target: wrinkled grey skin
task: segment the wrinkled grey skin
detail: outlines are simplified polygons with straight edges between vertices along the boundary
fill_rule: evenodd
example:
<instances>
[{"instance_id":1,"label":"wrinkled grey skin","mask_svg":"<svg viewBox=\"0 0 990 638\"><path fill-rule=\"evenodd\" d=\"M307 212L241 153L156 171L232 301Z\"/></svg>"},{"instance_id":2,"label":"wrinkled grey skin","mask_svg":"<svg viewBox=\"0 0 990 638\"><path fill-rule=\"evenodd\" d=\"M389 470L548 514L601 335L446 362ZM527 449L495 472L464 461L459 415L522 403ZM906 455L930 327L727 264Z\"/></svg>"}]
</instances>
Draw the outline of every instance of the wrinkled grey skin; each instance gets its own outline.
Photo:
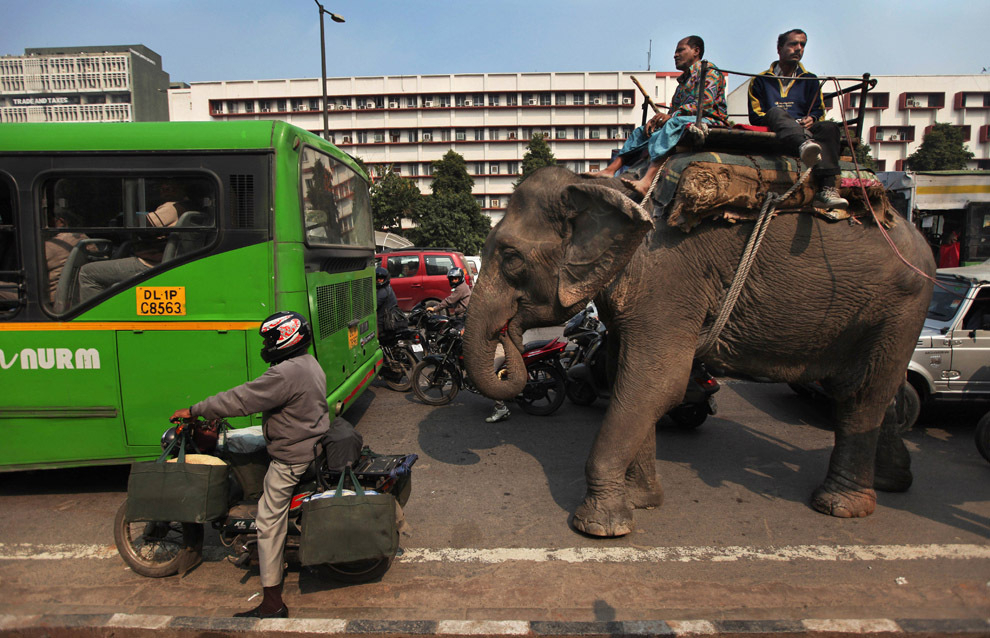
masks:
<instances>
[{"instance_id":1,"label":"wrinkled grey skin","mask_svg":"<svg viewBox=\"0 0 990 638\"><path fill-rule=\"evenodd\" d=\"M586 465L587 495L571 519L575 529L596 536L621 536L633 530L632 509L659 507L664 495L655 470L655 422L683 397L699 337L712 321L731 282L753 224L707 221L688 234L659 222L657 228L617 179L582 177L559 167L548 167L532 175L514 192L503 220L490 232L484 249L482 270L468 312L464 346L467 369L480 390L489 397L509 400L520 392L526 379L518 349L524 329L563 323L594 297L609 332L610 354L618 356L613 395ZM812 496L812 507L833 516L858 517L873 513L877 489L904 490L911 484L910 460L901 439L880 423L903 378L929 303L932 284L899 261L875 224L829 223L809 215L783 214L772 221L735 309L713 350L704 360L743 374L787 382L821 381L835 401L835 443L825 480ZM930 249L911 224L901 221L888 231L903 257L927 274L935 274ZM505 381L494 376L492 358L500 339L513 366Z\"/></svg>"}]
</instances>

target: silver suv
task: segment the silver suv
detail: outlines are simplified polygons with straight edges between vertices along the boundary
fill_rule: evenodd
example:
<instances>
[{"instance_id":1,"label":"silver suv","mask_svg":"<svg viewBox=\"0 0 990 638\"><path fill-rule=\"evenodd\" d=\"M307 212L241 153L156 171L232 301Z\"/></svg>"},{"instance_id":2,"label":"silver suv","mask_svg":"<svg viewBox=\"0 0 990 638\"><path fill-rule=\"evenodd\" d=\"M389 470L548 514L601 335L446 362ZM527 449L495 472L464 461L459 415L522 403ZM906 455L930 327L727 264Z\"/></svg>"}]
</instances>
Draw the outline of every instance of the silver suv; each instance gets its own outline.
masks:
<instances>
[{"instance_id":1,"label":"silver suv","mask_svg":"<svg viewBox=\"0 0 990 638\"><path fill-rule=\"evenodd\" d=\"M908 368L908 380L918 392L923 403L936 399L975 400L990 400L990 264L985 263L980 265L937 270L937 281L928 313L913 356Z\"/></svg>"}]
</instances>

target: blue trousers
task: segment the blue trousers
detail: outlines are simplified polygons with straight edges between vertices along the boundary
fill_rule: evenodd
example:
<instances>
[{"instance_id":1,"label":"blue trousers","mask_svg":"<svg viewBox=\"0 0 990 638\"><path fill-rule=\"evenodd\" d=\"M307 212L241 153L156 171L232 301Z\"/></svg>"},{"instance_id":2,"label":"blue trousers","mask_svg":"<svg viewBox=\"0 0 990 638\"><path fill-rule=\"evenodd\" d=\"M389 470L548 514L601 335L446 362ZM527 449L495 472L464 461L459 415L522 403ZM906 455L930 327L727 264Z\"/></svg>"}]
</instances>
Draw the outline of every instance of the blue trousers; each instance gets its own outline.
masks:
<instances>
[{"instance_id":1,"label":"blue trousers","mask_svg":"<svg viewBox=\"0 0 990 638\"><path fill-rule=\"evenodd\" d=\"M644 150L648 150L651 162L662 158L668 154L674 149L681 138L688 124L693 124L697 120L696 116L672 116L664 125L647 137L644 126L637 127L626 141L620 153L623 158L625 165L627 159L633 158ZM712 124L708 118L704 118L705 123Z\"/></svg>"}]
</instances>

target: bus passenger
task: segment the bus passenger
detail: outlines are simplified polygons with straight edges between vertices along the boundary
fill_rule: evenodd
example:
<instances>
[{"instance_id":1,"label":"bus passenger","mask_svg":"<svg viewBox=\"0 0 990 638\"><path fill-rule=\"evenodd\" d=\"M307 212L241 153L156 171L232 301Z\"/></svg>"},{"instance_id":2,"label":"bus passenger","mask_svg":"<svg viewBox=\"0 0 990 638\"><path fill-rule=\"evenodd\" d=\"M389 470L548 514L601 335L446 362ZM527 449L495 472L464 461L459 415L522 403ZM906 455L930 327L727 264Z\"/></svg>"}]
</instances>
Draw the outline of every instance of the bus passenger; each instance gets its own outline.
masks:
<instances>
[{"instance_id":1,"label":"bus passenger","mask_svg":"<svg viewBox=\"0 0 990 638\"><path fill-rule=\"evenodd\" d=\"M801 63L807 42L807 35L801 29L793 29L779 35L777 42L778 61L771 64L770 68L751 80L749 90L749 119L751 124L768 127L806 166L813 167L812 176L816 185L814 203L829 209L846 209L849 202L838 194L836 181L840 173L838 165L840 133L838 123L824 121L824 111L820 86L816 75L806 70Z\"/></svg>"},{"instance_id":2,"label":"bus passenger","mask_svg":"<svg viewBox=\"0 0 990 638\"><path fill-rule=\"evenodd\" d=\"M258 548L263 599L260 605L250 611L235 613L234 617L287 618L288 610L282 599L283 553L287 532L289 508L294 489L313 460L314 445L330 428L329 411L326 396L326 375L317 360L307 352L312 340L312 330L307 320L299 313L283 311L273 314L262 323L260 333L264 340L261 356L271 367L256 379L203 400L187 408L176 410L172 418L202 417L209 419L248 415L261 412L264 435L271 460L264 481L263 494L259 501L256 522L258 530Z\"/></svg>"},{"instance_id":3,"label":"bus passenger","mask_svg":"<svg viewBox=\"0 0 990 638\"><path fill-rule=\"evenodd\" d=\"M48 274L49 294L50 302L54 303L58 282L63 269L73 248L82 240L88 238L85 234L68 231L70 219L76 227L81 223L76 216L67 211L57 211L54 216L54 228L65 229L44 242L45 256ZM16 284L5 282L0 282L0 301L18 301L18 296Z\"/></svg>"},{"instance_id":4,"label":"bus passenger","mask_svg":"<svg viewBox=\"0 0 990 638\"><path fill-rule=\"evenodd\" d=\"M621 167L635 162L641 155L643 150L648 150L651 163L644 176L638 181L628 183L645 196L666 156L671 153L686 133L701 134L690 127L696 122L699 109L702 113L702 121L708 125L727 126L728 122L725 94L726 77L719 70L709 63L705 77L699 77L704 54L704 41L699 36L693 35L684 38L678 42L674 55L675 68L682 72L677 79L678 84L667 113L658 113L645 126L637 127L626 141L619 155L603 170L596 175L612 177ZM705 83L701 105L697 103L698 89L700 83Z\"/></svg>"},{"instance_id":5,"label":"bus passenger","mask_svg":"<svg viewBox=\"0 0 990 638\"><path fill-rule=\"evenodd\" d=\"M110 287L114 284L145 272L161 263L163 256L166 237L161 236L148 241L138 242L133 251L133 256L129 257L94 262L83 265L79 273L80 302L84 302ZM166 201L153 211L148 213L147 220L151 226L162 228L174 226L182 214L191 208L191 204L185 192L183 184L177 180L165 180L160 187L160 195Z\"/></svg>"}]
</instances>

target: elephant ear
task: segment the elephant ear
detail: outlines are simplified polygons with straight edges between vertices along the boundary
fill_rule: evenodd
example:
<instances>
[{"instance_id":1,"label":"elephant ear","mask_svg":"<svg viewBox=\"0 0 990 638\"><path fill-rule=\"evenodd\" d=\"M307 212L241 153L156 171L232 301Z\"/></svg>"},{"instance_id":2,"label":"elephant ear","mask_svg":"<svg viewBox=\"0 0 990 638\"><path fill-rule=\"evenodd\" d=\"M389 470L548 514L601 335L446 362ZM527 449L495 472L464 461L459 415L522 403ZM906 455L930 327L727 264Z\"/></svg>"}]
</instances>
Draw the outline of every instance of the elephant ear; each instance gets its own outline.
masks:
<instances>
[{"instance_id":1,"label":"elephant ear","mask_svg":"<svg viewBox=\"0 0 990 638\"><path fill-rule=\"evenodd\" d=\"M564 188L563 201L568 213L569 236L565 238L564 257L558 280L558 296L562 306L569 307L588 299L609 283L627 263L645 235L654 225L648 213L639 205L614 188L591 184L575 184Z\"/></svg>"}]
</instances>

